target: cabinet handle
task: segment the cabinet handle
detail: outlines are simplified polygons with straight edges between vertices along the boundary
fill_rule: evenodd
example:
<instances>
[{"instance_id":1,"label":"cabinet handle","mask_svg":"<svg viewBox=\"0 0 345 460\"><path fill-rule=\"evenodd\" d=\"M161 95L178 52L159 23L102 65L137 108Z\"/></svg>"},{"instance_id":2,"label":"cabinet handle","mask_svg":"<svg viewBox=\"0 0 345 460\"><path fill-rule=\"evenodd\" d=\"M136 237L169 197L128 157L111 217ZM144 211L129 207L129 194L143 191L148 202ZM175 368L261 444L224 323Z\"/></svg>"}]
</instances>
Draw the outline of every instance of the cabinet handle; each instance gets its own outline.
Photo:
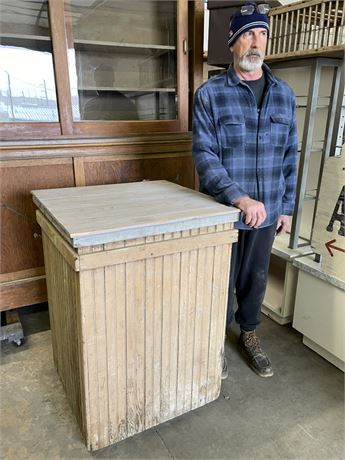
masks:
<instances>
[{"instance_id":1,"label":"cabinet handle","mask_svg":"<svg viewBox=\"0 0 345 460\"><path fill-rule=\"evenodd\" d=\"M187 54L187 41L185 38L183 41L183 53L186 54Z\"/></svg>"}]
</instances>

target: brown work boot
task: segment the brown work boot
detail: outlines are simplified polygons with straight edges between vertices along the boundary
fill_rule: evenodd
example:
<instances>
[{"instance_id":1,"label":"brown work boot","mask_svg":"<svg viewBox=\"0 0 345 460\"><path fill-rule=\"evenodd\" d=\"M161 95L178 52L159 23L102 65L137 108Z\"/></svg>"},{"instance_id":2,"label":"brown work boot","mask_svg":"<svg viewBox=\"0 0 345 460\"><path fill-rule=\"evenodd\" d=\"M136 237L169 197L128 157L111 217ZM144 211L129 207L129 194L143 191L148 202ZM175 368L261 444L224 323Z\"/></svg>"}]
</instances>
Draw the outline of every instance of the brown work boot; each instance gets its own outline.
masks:
<instances>
[{"instance_id":1,"label":"brown work boot","mask_svg":"<svg viewBox=\"0 0 345 460\"><path fill-rule=\"evenodd\" d=\"M239 340L239 346L246 355L250 366L259 376L264 377L270 377L274 375L271 365L271 363L266 353L262 349L259 340L254 331L242 331Z\"/></svg>"}]
</instances>

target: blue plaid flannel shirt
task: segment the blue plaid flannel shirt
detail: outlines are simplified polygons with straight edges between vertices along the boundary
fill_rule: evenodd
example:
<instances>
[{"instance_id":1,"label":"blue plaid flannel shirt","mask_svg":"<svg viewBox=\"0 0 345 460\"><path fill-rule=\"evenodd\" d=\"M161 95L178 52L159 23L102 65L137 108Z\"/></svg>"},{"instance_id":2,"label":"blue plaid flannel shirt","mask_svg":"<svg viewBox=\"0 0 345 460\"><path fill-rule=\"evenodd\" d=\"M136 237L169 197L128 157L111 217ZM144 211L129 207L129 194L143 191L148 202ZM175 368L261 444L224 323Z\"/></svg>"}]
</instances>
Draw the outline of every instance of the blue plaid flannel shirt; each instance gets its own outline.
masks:
<instances>
[{"instance_id":1,"label":"blue plaid flannel shirt","mask_svg":"<svg viewBox=\"0 0 345 460\"><path fill-rule=\"evenodd\" d=\"M212 78L199 87L195 95L193 115L193 155L200 182L200 191L212 196L218 201L230 206L243 194L263 203L268 216L260 227L265 227L274 223L281 214L292 215L294 207L298 140L297 136L295 106L295 96L291 88L284 82L274 76L267 65L263 64L267 85L261 108L258 110L254 95L249 87L238 78L231 65L226 72ZM235 226L240 229L250 229L244 222L240 221Z\"/></svg>"}]
</instances>

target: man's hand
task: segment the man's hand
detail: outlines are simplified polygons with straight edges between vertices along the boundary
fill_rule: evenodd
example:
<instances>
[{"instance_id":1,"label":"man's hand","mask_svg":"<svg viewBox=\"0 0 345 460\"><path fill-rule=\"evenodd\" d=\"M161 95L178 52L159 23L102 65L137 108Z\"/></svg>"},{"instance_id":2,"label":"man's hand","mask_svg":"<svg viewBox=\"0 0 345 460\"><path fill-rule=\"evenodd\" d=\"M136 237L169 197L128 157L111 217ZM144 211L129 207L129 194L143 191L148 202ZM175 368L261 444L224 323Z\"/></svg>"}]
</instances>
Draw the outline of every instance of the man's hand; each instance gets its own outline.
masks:
<instances>
[{"instance_id":1,"label":"man's hand","mask_svg":"<svg viewBox=\"0 0 345 460\"><path fill-rule=\"evenodd\" d=\"M280 235L285 234L289 229L290 231L291 220L291 216L284 215L280 215L277 222L277 226L276 235Z\"/></svg>"},{"instance_id":2,"label":"man's hand","mask_svg":"<svg viewBox=\"0 0 345 460\"><path fill-rule=\"evenodd\" d=\"M243 211L245 216L245 223L251 227L256 228L258 227L265 221L267 214L263 203L250 198L249 196L242 196L234 202L234 205Z\"/></svg>"}]
</instances>

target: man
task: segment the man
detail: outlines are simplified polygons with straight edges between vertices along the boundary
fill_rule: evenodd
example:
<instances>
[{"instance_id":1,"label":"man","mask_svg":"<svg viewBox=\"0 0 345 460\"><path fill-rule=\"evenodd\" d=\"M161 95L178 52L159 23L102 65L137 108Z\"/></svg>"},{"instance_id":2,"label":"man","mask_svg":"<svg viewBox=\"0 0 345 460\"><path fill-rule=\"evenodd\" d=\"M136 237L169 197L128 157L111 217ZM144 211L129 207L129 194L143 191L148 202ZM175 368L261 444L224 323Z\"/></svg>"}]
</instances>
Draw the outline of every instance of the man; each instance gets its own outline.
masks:
<instances>
[{"instance_id":1,"label":"man","mask_svg":"<svg viewBox=\"0 0 345 460\"><path fill-rule=\"evenodd\" d=\"M289 228L294 202L296 174L297 144L295 109L295 97L290 87L283 81L273 76L268 66L263 63L269 32L268 5L247 3L233 15L230 22L228 44L233 56L233 63L227 71L205 82L196 92L193 119L193 153L200 180L200 191L209 194L222 203L238 207L242 212L242 220L236 224L239 231L238 240L232 250L227 319L227 330L234 317L241 330L239 346L244 351L253 370L262 377L269 377L273 375L270 359L262 349L255 331L260 321L261 306L265 293L270 254L275 235L285 233ZM233 312L233 295L235 288L238 307L235 316ZM222 378L227 377L227 365L224 357Z\"/></svg>"}]
</instances>

